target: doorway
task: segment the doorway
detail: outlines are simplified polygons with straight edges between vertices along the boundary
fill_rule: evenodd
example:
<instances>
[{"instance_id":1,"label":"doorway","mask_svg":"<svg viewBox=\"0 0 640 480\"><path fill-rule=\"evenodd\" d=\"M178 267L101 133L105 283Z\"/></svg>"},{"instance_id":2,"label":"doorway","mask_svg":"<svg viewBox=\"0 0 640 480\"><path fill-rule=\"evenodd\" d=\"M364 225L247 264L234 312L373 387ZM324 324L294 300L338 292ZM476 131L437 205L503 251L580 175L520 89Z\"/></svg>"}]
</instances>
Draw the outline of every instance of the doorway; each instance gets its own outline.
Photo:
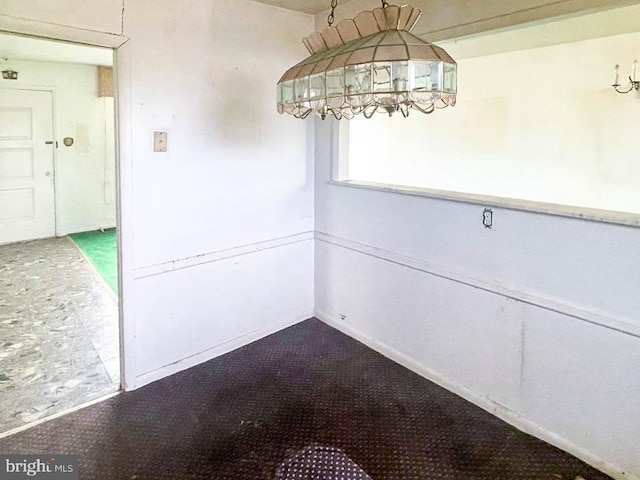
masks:
<instances>
[{"instance_id":1,"label":"doorway","mask_svg":"<svg viewBox=\"0 0 640 480\"><path fill-rule=\"evenodd\" d=\"M18 78L0 79L0 288L2 292L0 308L0 430L1 434L111 395L120 390L120 352L117 235L115 118L113 93L103 87L104 79L110 80L113 50L4 34L0 34L0 70L12 70Z\"/></svg>"}]
</instances>

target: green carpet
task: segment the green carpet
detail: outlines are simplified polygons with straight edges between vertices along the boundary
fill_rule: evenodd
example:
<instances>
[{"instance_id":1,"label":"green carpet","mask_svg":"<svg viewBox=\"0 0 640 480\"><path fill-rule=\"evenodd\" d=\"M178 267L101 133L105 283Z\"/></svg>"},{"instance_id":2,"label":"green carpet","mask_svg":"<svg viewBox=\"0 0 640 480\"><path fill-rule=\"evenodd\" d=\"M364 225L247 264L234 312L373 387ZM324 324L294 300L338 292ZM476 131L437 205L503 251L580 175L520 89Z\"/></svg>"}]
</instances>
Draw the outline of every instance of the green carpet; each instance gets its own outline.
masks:
<instances>
[{"instance_id":1,"label":"green carpet","mask_svg":"<svg viewBox=\"0 0 640 480\"><path fill-rule=\"evenodd\" d=\"M118 292L117 253L116 229L110 229L103 231L94 231L78 233L69 235L70 237L82 251L89 260L106 283L117 296Z\"/></svg>"}]
</instances>

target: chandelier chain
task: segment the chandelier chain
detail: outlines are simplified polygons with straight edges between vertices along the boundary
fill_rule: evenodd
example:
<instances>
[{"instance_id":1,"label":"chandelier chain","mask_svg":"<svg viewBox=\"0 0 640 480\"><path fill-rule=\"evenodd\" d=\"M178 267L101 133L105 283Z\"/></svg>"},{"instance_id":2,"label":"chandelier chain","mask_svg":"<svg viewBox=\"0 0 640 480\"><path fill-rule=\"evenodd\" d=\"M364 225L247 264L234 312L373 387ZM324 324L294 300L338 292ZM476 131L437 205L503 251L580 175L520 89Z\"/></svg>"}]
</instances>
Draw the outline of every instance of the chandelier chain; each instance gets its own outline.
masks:
<instances>
[{"instance_id":1,"label":"chandelier chain","mask_svg":"<svg viewBox=\"0 0 640 480\"><path fill-rule=\"evenodd\" d=\"M330 27L334 23L335 17L335 9L337 6L337 0L331 0L331 11L329 15L328 16L328 24Z\"/></svg>"},{"instance_id":2,"label":"chandelier chain","mask_svg":"<svg viewBox=\"0 0 640 480\"><path fill-rule=\"evenodd\" d=\"M382 7L385 8L389 6L389 4L386 0L382 0Z\"/></svg>"}]
</instances>

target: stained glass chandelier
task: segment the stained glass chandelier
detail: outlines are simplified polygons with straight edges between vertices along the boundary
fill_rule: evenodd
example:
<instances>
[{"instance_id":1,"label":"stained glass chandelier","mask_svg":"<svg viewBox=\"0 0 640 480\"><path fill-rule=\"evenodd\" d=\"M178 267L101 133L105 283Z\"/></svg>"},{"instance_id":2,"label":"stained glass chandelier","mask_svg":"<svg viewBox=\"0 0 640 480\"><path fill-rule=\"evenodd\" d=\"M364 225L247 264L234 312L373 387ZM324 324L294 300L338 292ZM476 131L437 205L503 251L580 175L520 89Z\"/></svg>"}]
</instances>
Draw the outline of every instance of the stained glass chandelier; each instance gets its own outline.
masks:
<instances>
[{"instance_id":1,"label":"stained glass chandelier","mask_svg":"<svg viewBox=\"0 0 640 480\"><path fill-rule=\"evenodd\" d=\"M323 119L332 114L336 119L349 118L360 113L369 118L376 112L392 115L397 111L406 117L411 109L427 114L439 108L455 105L457 88L456 63L445 50L410 33L420 18L422 10L406 5L401 6L389 5L383 0L382 6L371 11L360 12L355 18L342 20L336 26L332 25L337 0L332 0L329 26L321 32L306 37L303 41L311 55L285 72L277 85L278 111L304 119L313 111Z\"/></svg>"}]
</instances>

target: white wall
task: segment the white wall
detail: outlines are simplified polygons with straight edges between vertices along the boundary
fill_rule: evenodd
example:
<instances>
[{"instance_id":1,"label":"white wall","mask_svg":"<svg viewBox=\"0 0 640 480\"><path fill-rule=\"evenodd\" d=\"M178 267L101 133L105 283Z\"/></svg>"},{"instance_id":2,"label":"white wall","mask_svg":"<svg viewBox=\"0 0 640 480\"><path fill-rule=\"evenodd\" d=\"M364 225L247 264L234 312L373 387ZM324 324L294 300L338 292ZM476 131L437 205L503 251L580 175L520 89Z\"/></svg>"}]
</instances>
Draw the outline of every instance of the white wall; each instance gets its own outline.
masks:
<instances>
[{"instance_id":1,"label":"white wall","mask_svg":"<svg viewBox=\"0 0 640 480\"><path fill-rule=\"evenodd\" d=\"M640 403L636 401L640 387L640 259L640 230L632 227L494 207L494 228L482 227L482 205L331 183L332 142L337 122L316 120L316 315L376 349L526 431L570 451L617 478L640 478ZM582 126L583 104L549 89L549 110L575 116ZM458 31L451 19L468 17L463 4L451 3L440 23L428 18L430 31ZM635 98L610 93L616 115L607 119L619 126L618 115L628 122L628 107L617 102L635 102ZM460 105L448 111L439 111L428 117L428 122L448 121L443 115L458 115ZM493 89L492 69L475 78L481 88ZM471 153L482 162L484 139L480 134ZM539 127L529 136L521 135L527 148L536 144ZM595 139L591 138L578 149L592 157ZM602 96L613 78L607 57L608 76L603 77ZM625 145L604 142L615 156ZM554 63L555 57L540 56L539 63ZM510 76L517 80L523 72L515 68ZM566 154L574 165L583 159ZM403 148L393 159L402 162ZM317 26L321 29L324 18L317 16ZM544 144L536 148L544 155ZM580 57L580 64L591 60Z\"/></svg>"},{"instance_id":2,"label":"white wall","mask_svg":"<svg viewBox=\"0 0 640 480\"><path fill-rule=\"evenodd\" d=\"M275 86L284 69L305 56L301 39L312 27L312 17L246 1L220 1L192 0L182 3L177 16L175 2L150 0L128 3L125 12L125 35L130 36L134 176L135 249L135 318L137 337L137 368L141 384L175 370L174 362L185 368L198 359L216 355L221 345L238 345L313 315L313 153L309 146L311 125L278 115L275 106ZM153 131L168 131L168 153L152 152Z\"/></svg>"},{"instance_id":3,"label":"white wall","mask_svg":"<svg viewBox=\"0 0 640 480\"><path fill-rule=\"evenodd\" d=\"M59 148L55 151L56 219L56 234L60 236L72 233L93 230L104 227L114 227L116 223L116 203L114 138L114 106L112 98L99 98L97 92L97 66L12 60L5 65L19 71L18 81L0 80L2 87L38 87L51 88L54 92L54 117L55 140L59 142ZM71 136L75 141L71 147L63 146L62 139ZM0 41L0 54L3 49Z\"/></svg>"},{"instance_id":4,"label":"white wall","mask_svg":"<svg viewBox=\"0 0 640 480\"><path fill-rule=\"evenodd\" d=\"M640 477L637 446L640 442L640 409L637 394L640 388L640 296L640 231L636 228L494 208L494 229L485 229L482 224L482 206L330 184L330 122L317 126L316 191L316 315L513 423L611 472L629 471Z\"/></svg>"},{"instance_id":5,"label":"white wall","mask_svg":"<svg viewBox=\"0 0 640 480\"><path fill-rule=\"evenodd\" d=\"M458 104L428 116L415 112L406 120L399 115L391 119L378 114L370 120L358 118L349 123L349 179L414 186L616 211L640 213L640 140L634 120L640 103L640 97L634 94L620 95L613 90L613 65L623 62L621 80L631 73L631 62L640 55L640 32L458 60L459 82ZM448 51L456 60L467 44L478 43L476 38L449 44ZM635 8L635 16L640 18L640 8ZM572 23L560 22L567 30Z\"/></svg>"},{"instance_id":6,"label":"white wall","mask_svg":"<svg viewBox=\"0 0 640 480\"><path fill-rule=\"evenodd\" d=\"M316 120L316 315L376 349L526 431L570 451L617 478L640 478L640 458L636 452L640 441L640 376L640 251L640 230L632 227L494 207L494 228L482 227L483 206L421 196L330 183L333 155L340 150L333 143L337 122ZM554 88L551 110L573 112L577 102L565 100ZM526 145L536 144L538 129L522 136ZM468 152L482 163L482 142ZM634 98L612 95L611 102L634 102ZM443 111L426 118L433 123L443 120ZM449 20L459 18L452 12L444 27L456 28ZM473 81L491 81L490 71ZM592 147L580 150L593 156ZM402 150L392 160L402 161ZM603 92L613 78L606 77ZM569 157L574 164L582 159Z\"/></svg>"},{"instance_id":7,"label":"white wall","mask_svg":"<svg viewBox=\"0 0 640 480\"><path fill-rule=\"evenodd\" d=\"M316 213L318 236L315 252L317 313L329 321L347 315L341 325L382 350L500 414L514 421L524 418L535 432L593 460L597 457L640 475L635 446L639 443L637 394L640 341L632 334L638 326L639 236L637 229L522 212L497 210L494 230L481 227L481 209L466 204L330 185L331 122L315 123ZM140 384L222 352L283 325L304 318L313 307L313 214L312 155L308 142L314 124L277 116L273 107L274 86L282 70L305 55L297 41L312 29L309 17L244 1L184 2L177 13L173 2L142 0L125 8L125 34L132 38L125 48L131 62L133 178L129 178L135 195L134 210L135 268L128 295L136 314L124 316L128 326L135 326L135 337L125 349L137 349L137 362L129 362ZM90 20L53 8L45 19L55 23L114 32L118 25L117 2L95 2L83 10ZM151 132L165 129L169 132L169 153L151 153ZM13 15L38 19L35 0L9 2ZM56 0L57 7L87 3ZM103 3L114 11L100 17ZM264 74L249 76L258 67Z\"/></svg>"},{"instance_id":8,"label":"white wall","mask_svg":"<svg viewBox=\"0 0 640 480\"><path fill-rule=\"evenodd\" d=\"M132 101L123 108L123 143L132 162L121 166L123 190L123 263L125 352L127 388L133 388L234 348L313 314L313 174L312 125L280 116L275 109L275 85L283 71L306 55L301 40L313 27L313 17L243 0L191 0L180 2L149 0L127 1L121 18L123 2L56 0L42 12L40 2L29 0L4 1L0 14L119 34L122 25L129 40L118 52L122 92ZM152 151L153 131L168 132L168 152L159 154Z\"/></svg>"}]
</instances>

